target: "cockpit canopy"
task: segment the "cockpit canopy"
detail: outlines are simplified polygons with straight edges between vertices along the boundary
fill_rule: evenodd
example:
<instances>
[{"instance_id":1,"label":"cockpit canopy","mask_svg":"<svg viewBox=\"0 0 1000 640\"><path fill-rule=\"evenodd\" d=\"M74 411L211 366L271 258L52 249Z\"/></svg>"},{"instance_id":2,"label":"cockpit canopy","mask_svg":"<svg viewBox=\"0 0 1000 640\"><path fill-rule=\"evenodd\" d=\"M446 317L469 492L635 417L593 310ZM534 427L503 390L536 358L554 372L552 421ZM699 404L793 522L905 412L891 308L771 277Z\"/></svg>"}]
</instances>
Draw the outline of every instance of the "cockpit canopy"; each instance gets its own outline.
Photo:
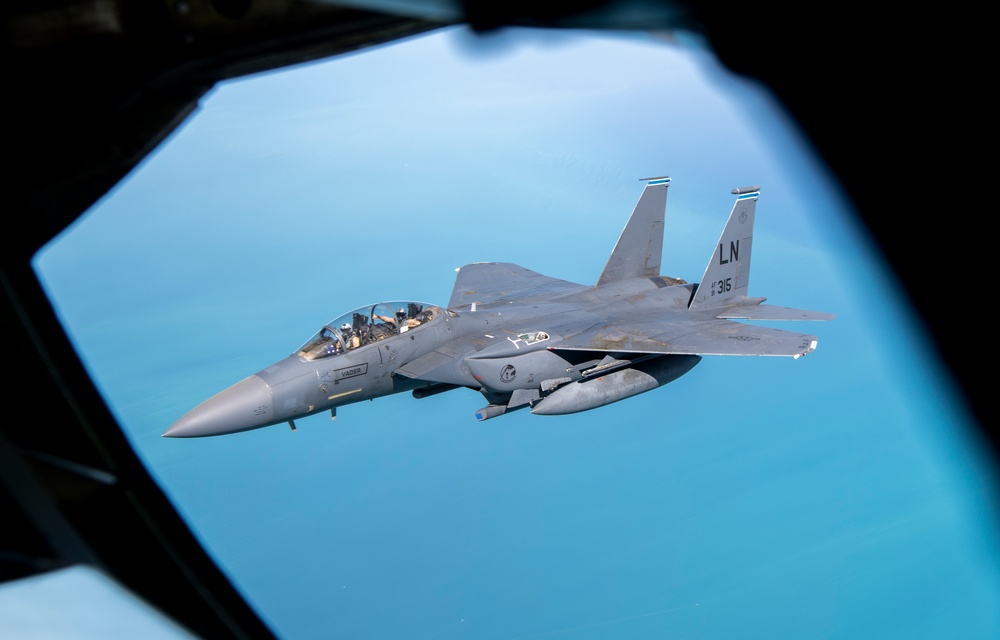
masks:
<instances>
[{"instance_id":1,"label":"cockpit canopy","mask_svg":"<svg viewBox=\"0 0 1000 640\"><path fill-rule=\"evenodd\" d=\"M308 360L314 360L339 355L355 349L405 332L433 321L438 318L442 310L438 306L409 301L393 301L364 306L344 314L328 323L297 351L297 355Z\"/></svg>"}]
</instances>

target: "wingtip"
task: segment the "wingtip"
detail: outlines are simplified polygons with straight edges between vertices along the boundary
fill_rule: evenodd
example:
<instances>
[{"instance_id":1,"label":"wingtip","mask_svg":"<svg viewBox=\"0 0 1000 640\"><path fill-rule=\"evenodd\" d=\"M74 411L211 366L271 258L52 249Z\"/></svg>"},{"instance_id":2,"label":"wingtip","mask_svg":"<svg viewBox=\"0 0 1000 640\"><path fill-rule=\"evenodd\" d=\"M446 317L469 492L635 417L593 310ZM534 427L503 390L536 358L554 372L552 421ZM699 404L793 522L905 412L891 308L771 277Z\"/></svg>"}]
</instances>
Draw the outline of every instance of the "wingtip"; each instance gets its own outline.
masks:
<instances>
[{"instance_id":1,"label":"wingtip","mask_svg":"<svg viewBox=\"0 0 1000 640\"><path fill-rule=\"evenodd\" d=\"M792 359L797 359L811 353L816 349L818 342L815 338L810 343L808 349L801 353L794 355Z\"/></svg>"}]
</instances>

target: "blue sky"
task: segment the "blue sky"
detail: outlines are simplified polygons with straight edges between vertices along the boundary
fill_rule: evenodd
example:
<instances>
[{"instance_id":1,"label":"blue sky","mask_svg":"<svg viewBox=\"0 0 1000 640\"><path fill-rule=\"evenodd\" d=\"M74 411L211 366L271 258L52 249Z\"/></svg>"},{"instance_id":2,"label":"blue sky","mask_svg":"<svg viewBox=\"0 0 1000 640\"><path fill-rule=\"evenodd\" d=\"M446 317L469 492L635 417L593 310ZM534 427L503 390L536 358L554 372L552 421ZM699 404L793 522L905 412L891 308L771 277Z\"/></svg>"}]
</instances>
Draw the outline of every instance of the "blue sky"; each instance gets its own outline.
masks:
<instances>
[{"instance_id":1,"label":"blue sky","mask_svg":"<svg viewBox=\"0 0 1000 640\"><path fill-rule=\"evenodd\" d=\"M204 99L200 110L88 215L36 257L37 270L93 376L141 457L227 573L281 638L544 638L661 637L992 638L1000 633L1000 593L990 472L965 434L967 421L922 346L922 340L832 182L768 96L752 84L727 75L705 51L629 36L508 30L486 54L472 54L462 30L447 30L367 52L223 84ZM395 298L447 303L457 266L476 261L509 261L568 281L594 283L642 188L640 177L670 174L663 273L699 280L732 205L732 187L761 185L750 292L774 304L834 312L835 322L783 325L818 335L818 350L805 359L706 358L694 371L661 389L583 414L545 418L520 412L479 424L472 417L483 398L465 389L419 401L403 394L301 421L296 434L282 426L219 438L174 441L159 436L175 419L213 393L289 354L328 320L362 304Z\"/></svg>"}]
</instances>

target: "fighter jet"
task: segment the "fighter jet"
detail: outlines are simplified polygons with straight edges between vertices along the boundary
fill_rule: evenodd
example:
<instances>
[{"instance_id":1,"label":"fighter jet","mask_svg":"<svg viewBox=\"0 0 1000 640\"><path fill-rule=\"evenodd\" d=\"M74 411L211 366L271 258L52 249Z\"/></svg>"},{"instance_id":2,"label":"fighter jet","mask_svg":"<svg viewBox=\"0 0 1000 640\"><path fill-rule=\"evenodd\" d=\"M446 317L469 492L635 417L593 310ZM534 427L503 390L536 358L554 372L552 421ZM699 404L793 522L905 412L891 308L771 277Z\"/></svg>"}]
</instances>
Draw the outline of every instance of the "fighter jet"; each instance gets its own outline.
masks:
<instances>
[{"instance_id":1,"label":"fighter jet","mask_svg":"<svg viewBox=\"0 0 1000 640\"><path fill-rule=\"evenodd\" d=\"M830 321L834 315L764 304L765 298L748 296L753 229L759 186L734 189L735 204L699 284L660 274L668 177L642 178L646 185L596 284L589 286L552 278L511 263L485 262L461 266L447 306L410 301L391 301L359 307L330 321L294 353L213 396L184 415L162 435L170 437L198 437L231 434L287 422L294 432L296 419L328 411L335 419L338 407L409 390L418 399L463 387L479 392L488 404L474 413L481 422L524 407L538 415L571 414L607 405L665 385L690 371L705 356L803 356L815 350L818 340L812 335L750 325L736 320Z\"/></svg>"}]
</instances>

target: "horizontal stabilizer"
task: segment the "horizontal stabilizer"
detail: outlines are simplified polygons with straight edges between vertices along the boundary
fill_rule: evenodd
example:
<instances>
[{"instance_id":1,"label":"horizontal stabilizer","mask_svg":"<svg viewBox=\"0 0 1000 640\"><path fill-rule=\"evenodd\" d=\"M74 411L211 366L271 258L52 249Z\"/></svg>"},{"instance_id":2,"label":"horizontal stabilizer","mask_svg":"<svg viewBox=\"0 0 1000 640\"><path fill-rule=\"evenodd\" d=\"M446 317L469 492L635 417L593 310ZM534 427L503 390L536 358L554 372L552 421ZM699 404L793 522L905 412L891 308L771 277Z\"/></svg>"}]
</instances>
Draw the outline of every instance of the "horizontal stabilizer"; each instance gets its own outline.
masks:
<instances>
[{"instance_id":1,"label":"horizontal stabilizer","mask_svg":"<svg viewBox=\"0 0 1000 640\"><path fill-rule=\"evenodd\" d=\"M760 305L742 306L729 309L717 315L718 318L770 321L825 321L835 319L835 314L770 305Z\"/></svg>"},{"instance_id":2,"label":"horizontal stabilizer","mask_svg":"<svg viewBox=\"0 0 1000 640\"><path fill-rule=\"evenodd\" d=\"M700 320L669 323L647 322L599 327L562 339L550 347L555 350L576 350L621 353L755 356L784 356L796 358L815 350L816 336L789 331L749 325L728 320Z\"/></svg>"}]
</instances>

